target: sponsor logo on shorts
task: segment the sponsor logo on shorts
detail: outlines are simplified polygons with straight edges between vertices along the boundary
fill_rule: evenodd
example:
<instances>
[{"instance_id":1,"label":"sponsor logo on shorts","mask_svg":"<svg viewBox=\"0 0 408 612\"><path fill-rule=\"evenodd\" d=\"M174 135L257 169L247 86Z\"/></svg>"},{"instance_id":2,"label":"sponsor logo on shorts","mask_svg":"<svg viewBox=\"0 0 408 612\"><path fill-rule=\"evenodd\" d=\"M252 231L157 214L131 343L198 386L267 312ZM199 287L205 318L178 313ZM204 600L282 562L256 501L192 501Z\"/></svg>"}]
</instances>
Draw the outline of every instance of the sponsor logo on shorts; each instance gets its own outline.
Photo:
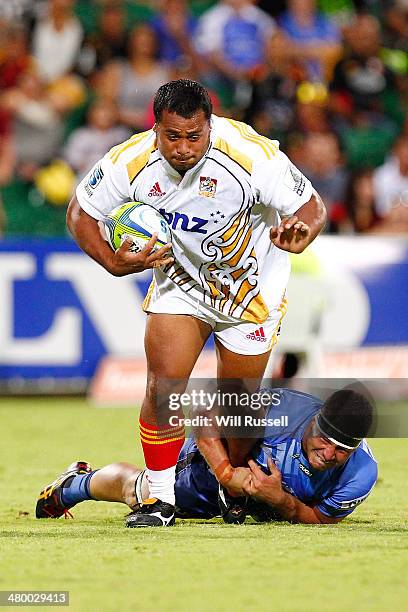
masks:
<instances>
[{"instance_id":1,"label":"sponsor logo on shorts","mask_svg":"<svg viewBox=\"0 0 408 612\"><path fill-rule=\"evenodd\" d=\"M209 177L205 177L201 176L200 178L199 191L199 195L204 197L211 198L215 197L217 186L217 179Z\"/></svg>"},{"instance_id":2,"label":"sponsor logo on shorts","mask_svg":"<svg viewBox=\"0 0 408 612\"><path fill-rule=\"evenodd\" d=\"M246 338L250 340L254 340L260 342L266 342L267 340L263 327L260 327L260 328L246 335Z\"/></svg>"}]
</instances>

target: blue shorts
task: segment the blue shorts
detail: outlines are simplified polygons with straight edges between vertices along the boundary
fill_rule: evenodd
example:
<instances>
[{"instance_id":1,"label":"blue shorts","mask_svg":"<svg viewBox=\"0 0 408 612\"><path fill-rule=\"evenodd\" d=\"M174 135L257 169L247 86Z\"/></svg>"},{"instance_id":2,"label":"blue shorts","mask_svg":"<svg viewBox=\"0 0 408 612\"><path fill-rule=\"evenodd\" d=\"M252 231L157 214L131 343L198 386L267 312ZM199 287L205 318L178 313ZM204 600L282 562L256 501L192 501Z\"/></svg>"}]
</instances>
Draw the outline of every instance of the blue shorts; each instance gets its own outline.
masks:
<instances>
[{"instance_id":1,"label":"blue shorts","mask_svg":"<svg viewBox=\"0 0 408 612\"><path fill-rule=\"evenodd\" d=\"M197 518L208 519L220 515L218 503L218 483L198 449L194 439L188 438L185 442L180 453L176 467L176 476L175 489L177 516L181 518Z\"/></svg>"}]
</instances>

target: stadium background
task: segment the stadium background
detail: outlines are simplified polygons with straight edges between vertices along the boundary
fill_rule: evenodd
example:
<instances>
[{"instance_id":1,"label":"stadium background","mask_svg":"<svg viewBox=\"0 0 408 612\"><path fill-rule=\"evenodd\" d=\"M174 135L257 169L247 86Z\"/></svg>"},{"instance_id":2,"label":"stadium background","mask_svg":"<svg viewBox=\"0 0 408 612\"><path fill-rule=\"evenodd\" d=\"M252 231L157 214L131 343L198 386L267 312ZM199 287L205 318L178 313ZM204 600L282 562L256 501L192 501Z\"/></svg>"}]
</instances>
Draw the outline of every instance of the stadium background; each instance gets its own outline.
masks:
<instances>
[{"instance_id":1,"label":"stadium background","mask_svg":"<svg viewBox=\"0 0 408 612\"><path fill-rule=\"evenodd\" d=\"M408 121L408 7L404 0L252 2L94 0L0 0L0 394L0 409L3 437L0 467L2 473L0 518L4 519L9 563L0 588L45 588L66 583L67 561L56 552L61 568L45 562L41 581L35 569L37 546L52 559L55 552L32 517L32 502L39 486L80 453L98 464L117 458L142 461L135 444L134 411L111 408L117 404L136 404L142 395L144 377L142 300L150 279L149 272L123 279L112 278L77 249L65 229L65 211L76 182L109 147L152 125L151 96L162 82L179 76L199 79L210 89L216 112L249 122L262 134L279 139L282 148L315 184L328 208L330 221L324 233L303 256L294 258L287 316L279 347L268 372L283 375L283 353L300 356L300 377L383 379L380 396L390 401L407 399L408 323L405 306L408 293ZM391 603L401 606L403 595L397 579L406 551L399 540L406 530L406 516L389 481L403 483L404 441L377 441L385 483L343 532L331 535L295 529L288 559L298 573L297 546L306 546L317 559L327 551L341 559L334 567L351 586L345 600L353 604L364 580L358 570L369 559L377 577L377 591L362 598L362 607L379 609ZM255 555L261 527L231 540L231 529L212 525L219 549L192 526L153 545L143 535L138 546L138 571L151 563L152 576L163 571L162 557L189 569L176 550L183 537L189 538L203 557L210 551L217 575L229 577L228 598L238 606L251 604L249 592L231 587L246 567L232 564L230 573L220 562L226 539L235 558L250 552ZM100 507L79 514L80 521L70 532L60 523L47 533L75 557L75 568L92 561L85 541L76 549L70 541L97 534L99 555L117 538L110 572L101 560L98 603L105 609L115 609L114 597L104 599L107 575L117 590L121 574L120 554L135 555L117 523L123 509ZM256 5L266 13L237 20L225 13L225 4ZM290 585L298 606L305 606L301 593L304 586L294 583L290 572L279 569L281 583ZM174 592L173 607L189 594L173 584L174 576L164 571L160 584ZM215 374L211 342L197 370L200 376ZM83 610L92 608L90 594L82 581L72 579ZM389 561L388 587L372 550L378 545ZM341 594L331 575L316 560L313 567L327 579L326 591ZM279 555L285 555L285 531L269 531ZM68 394L83 396L89 392L94 403L109 407L97 412L83 399L62 399ZM339 568L350 559L338 553L344 543L354 562L351 575ZM205 584L217 594L227 587L205 575ZM193 587L194 609L206 609L199 598ZM285 592L279 586L277 603L284 609ZM125 593L132 588L128 579L120 600L127 607ZM215 25L224 23L224 35L215 36ZM362 550L356 554L356 541L362 538ZM17 549L21 563L13 566ZM147 610L149 598L139 600ZM161 599L161 609L172 607ZM61 429L66 443L58 442ZM185 560L191 560L183 544Z\"/></svg>"}]
</instances>

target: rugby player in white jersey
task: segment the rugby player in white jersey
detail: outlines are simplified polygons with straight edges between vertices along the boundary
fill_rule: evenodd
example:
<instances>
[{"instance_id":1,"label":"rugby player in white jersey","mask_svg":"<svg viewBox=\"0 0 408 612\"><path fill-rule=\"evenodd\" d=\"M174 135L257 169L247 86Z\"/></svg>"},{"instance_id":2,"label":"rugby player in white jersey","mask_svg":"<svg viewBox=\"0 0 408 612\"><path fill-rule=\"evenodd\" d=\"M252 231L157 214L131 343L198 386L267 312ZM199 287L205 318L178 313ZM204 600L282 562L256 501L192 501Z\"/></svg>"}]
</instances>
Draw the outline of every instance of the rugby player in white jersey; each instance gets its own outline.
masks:
<instances>
[{"instance_id":1,"label":"rugby player in white jersey","mask_svg":"<svg viewBox=\"0 0 408 612\"><path fill-rule=\"evenodd\" d=\"M278 148L278 143L259 135L249 126L241 122L214 116L207 91L195 81L179 80L160 86L154 101L155 124L152 130L137 135L110 150L81 182L69 206L67 216L68 227L80 247L114 276L122 276L154 268L154 279L143 306L148 315L145 336L147 364L147 389L140 415L140 433L147 471L150 494L132 527L173 524L175 465L184 440L184 427L163 425L158 417L158 394L161 381L179 380L177 391L182 391L209 335L214 333L218 366L217 373L219 380L261 379L277 336L281 319L286 309L285 290L290 270L288 252L301 253L323 229L326 217L324 205L310 183ZM152 254L155 236L140 253L131 253L131 242L125 241L115 253L101 236L98 224L112 209L126 201L140 201L150 204L162 213L171 228L172 242ZM231 494L240 495L246 473L240 471L254 440L229 438L224 445L215 433L197 441L200 449L218 480Z\"/></svg>"}]
</instances>

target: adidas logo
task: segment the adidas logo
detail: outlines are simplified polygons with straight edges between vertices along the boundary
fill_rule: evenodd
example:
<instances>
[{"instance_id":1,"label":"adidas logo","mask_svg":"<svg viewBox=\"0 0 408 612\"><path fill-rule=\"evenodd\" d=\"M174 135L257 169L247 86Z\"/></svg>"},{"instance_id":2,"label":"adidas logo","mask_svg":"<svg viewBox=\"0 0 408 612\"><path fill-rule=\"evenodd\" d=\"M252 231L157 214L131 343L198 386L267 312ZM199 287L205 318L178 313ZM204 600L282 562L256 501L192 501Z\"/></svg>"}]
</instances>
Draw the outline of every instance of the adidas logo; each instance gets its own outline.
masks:
<instances>
[{"instance_id":1,"label":"adidas logo","mask_svg":"<svg viewBox=\"0 0 408 612\"><path fill-rule=\"evenodd\" d=\"M160 186L158 182L156 182L153 186L148 194L149 197L155 197L153 196L159 197L167 194L165 193L167 192L162 192Z\"/></svg>"},{"instance_id":2,"label":"adidas logo","mask_svg":"<svg viewBox=\"0 0 408 612\"><path fill-rule=\"evenodd\" d=\"M254 332L251 333L246 335L247 340L248 339L253 340L261 342L266 342L267 340L266 336L265 335L263 327L260 327L259 329Z\"/></svg>"}]
</instances>

